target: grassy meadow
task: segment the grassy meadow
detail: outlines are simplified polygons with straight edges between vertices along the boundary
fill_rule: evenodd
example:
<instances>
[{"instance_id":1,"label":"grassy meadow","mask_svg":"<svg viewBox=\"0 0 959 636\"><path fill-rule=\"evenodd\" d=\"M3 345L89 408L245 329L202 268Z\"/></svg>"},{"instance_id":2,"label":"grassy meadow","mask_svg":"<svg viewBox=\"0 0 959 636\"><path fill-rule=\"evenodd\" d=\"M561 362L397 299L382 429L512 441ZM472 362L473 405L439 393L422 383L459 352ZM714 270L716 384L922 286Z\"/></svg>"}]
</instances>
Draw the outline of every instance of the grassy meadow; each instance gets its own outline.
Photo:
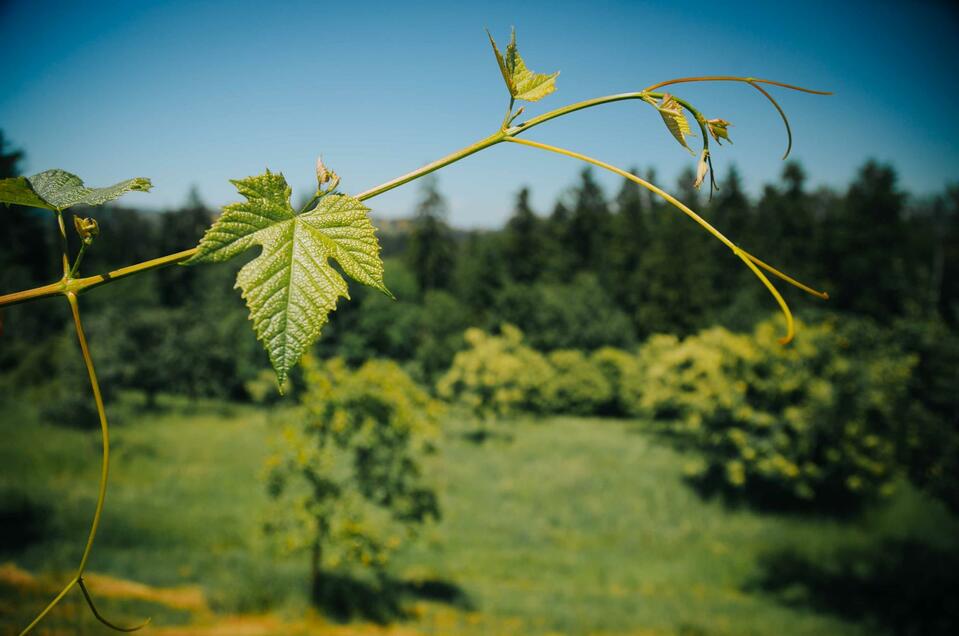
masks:
<instances>
[{"instance_id":1,"label":"grassy meadow","mask_svg":"<svg viewBox=\"0 0 959 636\"><path fill-rule=\"evenodd\" d=\"M307 556L280 552L259 530L268 506L261 473L277 424L295 409L266 410L215 402L194 403L161 400L161 410L145 415L128 406L116 408L111 485L101 530L89 566L88 584L103 613L119 624L132 624L149 616L154 621L143 633L166 634L685 634L875 634L881 626L893 633L936 633L956 582L953 544L959 527L943 508L905 485L884 505L847 519L761 512L702 497L684 480L684 468L695 459L671 448L639 421L568 418L526 419L505 422L481 445L469 439L469 428L450 415L440 448L429 466L439 486L443 516L392 562L396 598L373 597L358 581L343 581L341 597L316 610L309 605ZM0 559L0 634L15 634L69 577L82 548L95 497L100 453L98 432L41 425L27 405L7 403L0 414L0 509L3 536ZM38 628L37 634L108 634L88 613L77 590ZM929 610L917 625L916 602Z\"/></svg>"}]
</instances>

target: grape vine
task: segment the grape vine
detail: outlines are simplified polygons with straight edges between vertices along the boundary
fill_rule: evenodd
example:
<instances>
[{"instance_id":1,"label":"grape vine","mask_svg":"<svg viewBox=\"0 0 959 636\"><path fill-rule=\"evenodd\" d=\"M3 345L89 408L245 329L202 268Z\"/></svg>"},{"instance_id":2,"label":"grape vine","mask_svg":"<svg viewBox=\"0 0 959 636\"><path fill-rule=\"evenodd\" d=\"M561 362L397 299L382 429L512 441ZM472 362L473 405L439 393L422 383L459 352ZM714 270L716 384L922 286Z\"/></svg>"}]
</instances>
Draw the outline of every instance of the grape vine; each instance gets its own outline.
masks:
<instances>
[{"instance_id":1,"label":"grape vine","mask_svg":"<svg viewBox=\"0 0 959 636\"><path fill-rule=\"evenodd\" d=\"M245 201L227 205L197 246L102 274L78 276L83 255L99 236L96 220L74 215L73 224L82 246L71 260L63 211L74 206L99 206L130 192L148 192L152 185L148 178L133 178L105 188L88 188L78 176L54 169L31 176L0 180L0 203L46 208L53 213L61 245L63 276L53 283L0 296L0 307L63 295L70 307L101 428L102 460L98 497L85 548L74 576L21 633L29 633L75 586L79 588L96 619L117 631L135 631L147 623L132 627L115 626L98 612L83 577L99 526L109 478L109 425L95 369L82 325L78 297L93 288L164 266L223 262L259 244L261 253L239 271L236 284L248 306L255 333L266 349L281 389L288 373L315 342L340 297L349 298L347 282L328 262L334 259L347 276L392 297L384 282L379 243L365 201L503 142L561 155L602 168L636 183L672 205L728 247L768 289L785 317L787 331L781 341L785 345L795 336L792 312L767 273L823 300L829 296L798 281L741 248L694 211L657 186L625 170L579 152L528 139L526 133L537 126L578 111L620 101L637 100L652 107L661 116L668 131L681 146L696 156L688 141L695 136L687 114L694 119L702 138L694 184L698 189L709 176L711 193L715 186L710 137L719 145L729 139L727 119L706 117L688 101L660 89L692 82L736 82L755 89L770 102L784 122L787 136L786 159L792 147L792 134L785 112L766 88L774 87L818 95L830 94L770 80L735 76L684 77L654 84L642 90L605 96L574 103L514 124L526 110L515 102L537 102L555 92L558 73L547 74L531 72L519 54L514 30L504 54L488 32L490 44L510 97L501 125L490 135L418 169L355 195L338 192L340 178L319 160L316 167L317 187L307 205L297 213L290 205L292 191L282 174L270 172L232 181Z\"/></svg>"}]
</instances>

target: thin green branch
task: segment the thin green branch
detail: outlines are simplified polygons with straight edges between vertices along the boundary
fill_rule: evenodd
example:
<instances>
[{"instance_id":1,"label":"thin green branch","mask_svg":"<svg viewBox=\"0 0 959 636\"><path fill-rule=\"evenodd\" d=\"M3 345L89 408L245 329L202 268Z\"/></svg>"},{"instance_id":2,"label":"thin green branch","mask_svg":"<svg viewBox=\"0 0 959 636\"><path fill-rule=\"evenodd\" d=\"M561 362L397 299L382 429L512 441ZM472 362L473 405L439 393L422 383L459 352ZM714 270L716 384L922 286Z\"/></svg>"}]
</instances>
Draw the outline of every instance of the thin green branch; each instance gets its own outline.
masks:
<instances>
[{"instance_id":1,"label":"thin green branch","mask_svg":"<svg viewBox=\"0 0 959 636\"><path fill-rule=\"evenodd\" d=\"M77 580L81 577L85 569L93 545L100 521L105 498L109 472L110 450L108 421L106 415L98 380L80 317L76 294L68 292L66 297L70 306L82 355L90 383L101 430L102 442L102 452L101 475L94 516L89 533L86 546L82 554L77 574Z\"/></svg>"},{"instance_id":2,"label":"thin green branch","mask_svg":"<svg viewBox=\"0 0 959 636\"><path fill-rule=\"evenodd\" d=\"M73 279L77 272L81 263L86 250L88 247L88 243L83 242L73 265L67 274L67 279Z\"/></svg>"},{"instance_id":3,"label":"thin green branch","mask_svg":"<svg viewBox=\"0 0 959 636\"><path fill-rule=\"evenodd\" d=\"M757 83L751 81L747 83L758 91L767 98L775 108L779 114L784 124L787 135L787 147L782 159L784 160L790 155L792 144L792 134L790 125L787 117L784 111L771 94L764 89Z\"/></svg>"},{"instance_id":4,"label":"thin green branch","mask_svg":"<svg viewBox=\"0 0 959 636\"><path fill-rule=\"evenodd\" d=\"M787 335L779 341L784 345L791 341L794 335L794 322L792 313L781 294L757 265L772 272L779 277L820 298L828 298L826 294L804 285L757 259L734 243L699 215L667 192L627 171L610 164L577 152L526 139L510 137L508 141L573 158L610 171L638 184L656 194L691 218L733 251L735 255L741 259L760 280L773 296L785 316L787 325Z\"/></svg>"},{"instance_id":5,"label":"thin green branch","mask_svg":"<svg viewBox=\"0 0 959 636\"><path fill-rule=\"evenodd\" d=\"M75 575L60 592L21 633L20 636L26 635L75 585L79 585L96 618L109 627L123 631L133 631L139 627L131 629L119 628L104 619L95 608L83 582L82 577L92 550L101 519L108 484L110 455L109 428L101 391L81 320L76 293L68 290L65 295L70 306L79 344L89 379L101 430L102 448L101 473L96 504L93 518L86 543Z\"/></svg>"},{"instance_id":6,"label":"thin green branch","mask_svg":"<svg viewBox=\"0 0 959 636\"><path fill-rule=\"evenodd\" d=\"M48 604L33 620L29 625L20 632L20 636L24 636L30 632L62 599L78 582L77 577L73 577L63 588Z\"/></svg>"},{"instance_id":7,"label":"thin green branch","mask_svg":"<svg viewBox=\"0 0 959 636\"><path fill-rule=\"evenodd\" d=\"M58 228L59 241L61 246L62 264L65 279L69 277L70 268L68 243L65 225L63 218L63 213L59 210L55 210L56 217Z\"/></svg>"},{"instance_id":8,"label":"thin green branch","mask_svg":"<svg viewBox=\"0 0 959 636\"><path fill-rule=\"evenodd\" d=\"M487 137L441 158L422 167L375 187L355 195L356 199L364 200L372 198L400 186L426 175L503 141L509 133L508 131L500 130Z\"/></svg>"},{"instance_id":9,"label":"thin green branch","mask_svg":"<svg viewBox=\"0 0 959 636\"><path fill-rule=\"evenodd\" d=\"M787 116L776 100L759 84L764 84L816 95L832 95L832 92L816 90L766 79L732 76L698 76L673 79L658 83L650 86L645 90L650 91L676 84L685 83L712 82L716 81L745 83L751 86L767 98L777 111L782 119L786 129L787 137L787 148L783 156L783 161L789 156L792 145L792 135Z\"/></svg>"},{"instance_id":10,"label":"thin green branch","mask_svg":"<svg viewBox=\"0 0 959 636\"><path fill-rule=\"evenodd\" d=\"M578 111L601 105L622 101L641 99L646 97L661 98L663 93L654 93L646 91L638 91L609 95L586 100L565 106L532 118L528 120L510 128L507 132L509 136L515 136L543 123Z\"/></svg>"},{"instance_id":11,"label":"thin green branch","mask_svg":"<svg viewBox=\"0 0 959 636\"><path fill-rule=\"evenodd\" d=\"M369 199L396 188L494 145L514 138L532 128L557 118L585 109L621 101L649 98L659 99L664 95L653 90L667 85L690 82L715 81L734 81L748 84L768 95L758 84L762 83L813 94L827 95L831 93L809 89L770 80L729 76L704 76L669 80L652 86L645 90L604 96L578 102L550 111L508 128L499 130L491 135L415 170L360 193L355 197L361 200ZM69 279L69 266L65 264L65 276L63 280L35 288L0 296L0 307L21 303L69 292L78 293L135 274L187 260L196 253L196 247L122 268L108 273L79 279ZM676 100L694 115L702 131L704 126L702 115L686 101ZM769 96L770 100L785 120L785 116L778 104ZM704 145L708 143L708 135L704 132ZM786 121L788 135L791 143L791 132Z\"/></svg>"},{"instance_id":12,"label":"thin green branch","mask_svg":"<svg viewBox=\"0 0 959 636\"><path fill-rule=\"evenodd\" d=\"M152 619L148 618L141 624L131 627L125 627L119 626L111 622L101 615L95 605L82 577L78 578L77 583L81 590L87 603L96 619L106 626L116 631L129 633L137 631L148 625Z\"/></svg>"},{"instance_id":13,"label":"thin green branch","mask_svg":"<svg viewBox=\"0 0 959 636\"><path fill-rule=\"evenodd\" d=\"M741 82L772 85L809 94L822 95L832 95L833 93L829 91L823 91L811 89L767 79L733 76L718 75L716 76L701 76L678 78L664 81L647 87L644 91L653 91L668 86L683 83L689 83L712 82L718 81L725 82Z\"/></svg>"},{"instance_id":14,"label":"thin green branch","mask_svg":"<svg viewBox=\"0 0 959 636\"><path fill-rule=\"evenodd\" d=\"M360 200L370 199L449 165L545 122L581 110L618 101L637 99L645 97L662 97L658 93L632 92L590 99L559 108L504 130L500 130L487 137L417 169L355 195ZM63 280L35 288L0 296L0 307L17 304L70 292L79 293L122 278L187 260L196 253L196 247L183 251L135 264L105 274L70 280L68 265Z\"/></svg>"}]
</instances>

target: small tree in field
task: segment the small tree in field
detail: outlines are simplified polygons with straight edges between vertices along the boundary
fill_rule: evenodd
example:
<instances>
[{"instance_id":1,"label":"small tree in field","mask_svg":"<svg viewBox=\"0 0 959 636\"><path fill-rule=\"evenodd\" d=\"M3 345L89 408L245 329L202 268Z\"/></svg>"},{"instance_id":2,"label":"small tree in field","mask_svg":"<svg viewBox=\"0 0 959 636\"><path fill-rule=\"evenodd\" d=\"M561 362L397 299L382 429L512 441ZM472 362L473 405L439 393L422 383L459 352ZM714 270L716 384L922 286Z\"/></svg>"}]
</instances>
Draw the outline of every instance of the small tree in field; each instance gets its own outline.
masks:
<instances>
[{"instance_id":1,"label":"small tree in field","mask_svg":"<svg viewBox=\"0 0 959 636\"><path fill-rule=\"evenodd\" d=\"M269 459L267 477L269 493L277 504L265 529L280 537L286 549L310 551L312 589L316 595L324 589L324 569L351 567L352 573L381 575L390 555L425 522L440 517L437 496L422 475L421 458L432 451L440 405L428 397L393 361L371 361L352 372L340 358L322 364L307 356L304 362L306 388L301 398L303 409L296 422L285 427L278 452Z\"/></svg>"}]
</instances>

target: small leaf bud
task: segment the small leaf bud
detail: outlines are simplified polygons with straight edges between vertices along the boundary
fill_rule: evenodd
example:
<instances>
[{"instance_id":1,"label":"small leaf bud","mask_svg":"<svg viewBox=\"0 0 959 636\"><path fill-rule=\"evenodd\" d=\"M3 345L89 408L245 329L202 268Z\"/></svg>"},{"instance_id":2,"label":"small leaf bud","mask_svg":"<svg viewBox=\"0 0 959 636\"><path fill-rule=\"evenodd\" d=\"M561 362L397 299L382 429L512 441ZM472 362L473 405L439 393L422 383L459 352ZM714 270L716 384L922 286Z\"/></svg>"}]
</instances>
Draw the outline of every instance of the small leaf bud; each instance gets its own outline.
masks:
<instances>
[{"instance_id":1,"label":"small leaf bud","mask_svg":"<svg viewBox=\"0 0 959 636\"><path fill-rule=\"evenodd\" d=\"M719 145L723 139L732 143L728 135L728 128L731 124L727 121L722 119L718 118L707 120L707 126L710 133Z\"/></svg>"},{"instance_id":2,"label":"small leaf bud","mask_svg":"<svg viewBox=\"0 0 959 636\"><path fill-rule=\"evenodd\" d=\"M99 235L99 227L97 222L94 218L89 218L74 216L73 218L76 231L84 244L88 245L92 244L93 240Z\"/></svg>"},{"instance_id":3,"label":"small leaf bud","mask_svg":"<svg viewBox=\"0 0 959 636\"><path fill-rule=\"evenodd\" d=\"M324 184L330 181L331 177L331 172L327 170L322 160L322 157L318 157L316 164L316 174L317 180L320 185Z\"/></svg>"}]
</instances>

